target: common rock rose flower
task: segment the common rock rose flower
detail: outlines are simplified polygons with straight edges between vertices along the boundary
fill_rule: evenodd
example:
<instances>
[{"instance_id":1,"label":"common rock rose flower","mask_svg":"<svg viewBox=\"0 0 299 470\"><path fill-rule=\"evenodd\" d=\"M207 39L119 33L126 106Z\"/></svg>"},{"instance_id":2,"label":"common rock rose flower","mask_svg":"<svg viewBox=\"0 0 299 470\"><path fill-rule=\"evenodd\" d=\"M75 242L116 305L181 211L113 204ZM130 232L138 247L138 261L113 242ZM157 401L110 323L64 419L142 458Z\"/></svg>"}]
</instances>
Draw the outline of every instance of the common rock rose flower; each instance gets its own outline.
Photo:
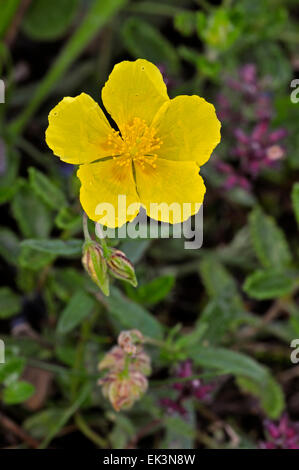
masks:
<instances>
[{"instance_id":1,"label":"common rock rose flower","mask_svg":"<svg viewBox=\"0 0 299 470\"><path fill-rule=\"evenodd\" d=\"M220 123L216 116L214 107L199 96L180 96L170 99L161 73L158 68L146 60L140 59L134 62L124 61L115 66L102 91L102 103L118 127L118 131L112 128L103 112L95 101L85 93L75 97L65 97L49 114L49 126L46 132L46 143L63 162L79 165L78 176L81 182L80 201L89 218L111 227L117 227L135 218L141 206L145 208L149 216L157 220L173 223L182 222L198 211L203 200L205 191L205 185L199 173L199 167L205 163L220 140ZM109 203L114 209L114 214L108 212L100 221L97 208L100 203ZM118 195L126 195L126 205L131 207L128 211L118 206ZM175 203L180 210L169 210L169 205Z\"/></svg>"}]
</instances>

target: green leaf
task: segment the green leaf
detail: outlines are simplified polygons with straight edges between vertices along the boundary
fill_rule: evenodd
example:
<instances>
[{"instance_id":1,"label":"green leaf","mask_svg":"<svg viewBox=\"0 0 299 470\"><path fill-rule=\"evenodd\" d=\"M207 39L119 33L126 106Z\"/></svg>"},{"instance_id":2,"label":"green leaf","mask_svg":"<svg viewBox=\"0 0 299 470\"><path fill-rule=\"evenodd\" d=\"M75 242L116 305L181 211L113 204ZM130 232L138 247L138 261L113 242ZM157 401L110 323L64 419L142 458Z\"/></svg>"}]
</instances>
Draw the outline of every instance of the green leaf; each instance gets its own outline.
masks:
<instances>
[{"instance_id":1,"label":"green leaf","mask_svg":"<svg viewBox=\"0 0 299 470\"><path fill-rule=\"evenodd\" d=\"M31 383L24 381L17 381L19 382L14 382L4 389L3 396L3 402L8 405L20 404L28 399L32 396L35 391L34 387Z\"/></svg>"},{"instance_id":2,"label":"green leaf","mask_svg":"<svg viewBox=\"0 0 299 470\"><path fill-rule=\"evenodd\" d=\"M292 331L291 339L292 339L299 336L299 307L298 309L295 305L291 310L290 312L291 314L289 321ZM295 332L295 336L294 334Z\"/></svg>"},{"instance_id":3,"label":"green leaf","mask_svg":"<svg viewBox=\"0 0 299 470\"><path fill-rule=\"evenodd\" d=\"M109 435L109 441L111 444L113 449L124 449L126 446L129 440L133 439L136 433L136 429L133 423L128 417L123 414L118 414L117 419L114 424L113 430Z\"/></svg>"},{"instance_id":4,"label":"green leaf","mask_svg":"<svg viewBox=\"0 0 299 470\"><path fill-rule=\"evenodd\" d=\"M89 278L87 278L82 274L84 273L72 268L59 268L52 271L51 284L51 288L57 297L64 302L67 302L74 293L78 290L84 290L86 282L89 282ZM91 279L90 282L94 285Z\"/></svg>"},{"instance_id":5,"label":"green leaf","mask_svg":"<svg viewBox=\"0 0 299 470\"><path fill-rule=\"evenodd\" d=\"M57 329L57 334L64 334L69 332L75 328L79 324L91 313L94 308L95 304L95 300L83 291L77 291L71 299L61 314L58 322Z\"/></svg>"},{"instance_id":6,"label":"green leaf","mask_svg":"<svg viewBox=\"0 0 299 470\"><path fill-rule=\"evenodd\" d=\"M52 263L55 259L55 255L45 252L38 251L34 249L29 246L23 245L23 241L20 245L21 249L18 259L19 265L23 268L28 269L32 271L38 271L42 269Z\"/></svg>"},{"instance_id":7,"label":"green leaf","mask_svg":"<svg viewBox=\"0 0 299 470\"><path fill-rule=\"evenodd\" d=\"M151 305L155 304L161 301L168 295L172 288L175 282L175 278L172 276L161 276L135 289L128 285L128 291L127 291L132 299L138 302L146 304Z\"/></svg>"},{"instance_id":8,"label":"green leaf","mask_svg":"<svg viewBox=\"0 0 299 470\"><path fill-rule=\"evenodd\" d=\"M65 196L63 192L44 174L35 168L31 167L28 171L29 171L29 181L31 186L33 190L40 199L51 208L58 210L67 205L67 201Z\"/></svg>"},{"instance_id":9,"label":"green leaf","mask_svg":"<svg viewBox=\"0 0 299 470\"><path fill-rule=\"evenodd\" d=\"M284 51L283 47L278 44L278 42L271 41L260 41L253 50L253 58L259 65L259 70L260 76L272 76L271 84L272 88L280 89L282 86L289 85L292 78L292 67Z\"/></svg>"},{"instance_id":10,"label":"green leaf","mask_svg":"<svg viewBox=\"0 0 299 470\"><path fill-rule=\"evenodd\" d=\"M241 28L240 19L234 8L229 8L231 9L219 7L210 12L209 16L205 19L202 12L197 13L197 29L199 37L205 41L210 46L216 49L225 50L229 48L238 38L241 32Z\"/></svg>"},{"instance_id":11,"label":"green leaf","mask_svg":"<svg viewBox=\"0 0 299 470\"><path fill-rule=\"evenodd\" d=\"M197 323L197 327L206 325L204 339L209 344L219 344L224 340L226 334L234 331L239 324L245 310L242 298L238 290L235 279L223 265L219 261L215 256L209 254L203 257L199 264L199 269L201 277L209 295L212 299L202 312Z\"/></svg>"},{"instance_id":12,"label":"green leaf","mask_svg":"<svg viewBox=\"0 0 299 470\"><path fill-rule=\"evenodd\" d=\"M240 318L239 312L238 312L231 306L230 298L221 297L214 298L207 304L201 313L199 319L196 323L196 328L205 326L204 339L205 344L209 345L216 344L214 345L220 344L228 333L234 331L239 324Z\"/></svg>"},{"instance_id":13,"label":"green leaf","mask_svg":"<svg viewBox=\"0 0 299 470\"><path fill-rule=\"evenodd\" d=\"M11 200L17 192L19 189L21 185L18 179L17 181L10 186L5 186L7 187L0 186L0 204L4 204Z\"/></svg>"},{"instance_id":14,"label":"green leaf","mask_svg":"<svg viewBox=\"0 0 299 470\"><path fill-rule=\"evenodd\" d=\"M230 301L231 308L233 308L235 312L244 310L244 306L235 281L229 272L214 255L206 255L199 262L199 269L201 277L209 296L214 297L222 297Z\"/></svg>"},{"instance_id":15,"label":"green leaf","mask_svg":"<svg viewBox=\"0 0 299 470\"><path fill-rule=\"evenodd\" d=\"M77 256L82 254L82 246L83 242L81 240L73 239L66 240L66 241L58 239L28 239L21 242L21 247L25 247L30 248L33 250L51 254L58 256Z\"/></svg>"},{"instance_id":16,"label":"green leaf","mask_svg":"<svg viewBox=\"0 0 299 470\"><path fill-rule=\"evenodd\" d=\"M206 332L208 328L207 324L203 322L197 322L191 332L191 333L184 335L180 335L178 339L176 340L175 344L176 348L180 350L185 350L187 346L189 348L193 346L197 346L201 344L204 339L206 345Z\"/></svg>"},{"instance_id":17,"label":"green leaf","mask_svg":"<svg viewBox=\"0 0 299 470\"><path fill-rule=\"evenodd\" d=\"M48 209L32 191L29 185L24 183L14 197L12 204L12 212L24 237L29 238L35 237L40 238L47 237L50 232L52 224L52 217Z\"/></svg>"},{"instance_id":18,"label":"green leaf","mask_svg":"<svg viewBox=\"0 0 299 470\"><path fill-rule=\"evenodd\" d=\"M238 204L238 205L251 208L252 207L256 204L256 197L252 194L244 189L240 187L235 187L230 190L228 194L228 199L234 203Z\"/></svg>"},{"instance_id":19,"label":"green leaf","mask_svg":"<svg viewBox=\"0 0 299 470\"><path fill-rule=\"evenodd\" d=\"M203 54L201 54L196 50L192 48L183 45L178 47L178 53L185 61L189 62L194 65L197 69L198 73L203 75L212 79L217 79L221 68L219 63L212 61Z\"/></svg>"},{"instance_id":20,"label":"green leaf","mask_svg":"<svg viewBox=\"0 0 299 470\"><path fill-rule=\"evenodd\" d=\"M203 367L215 370L223 374L231 374L241 376L245 376L257 381L261 381L265 378L266 370L259 364L251 358L243 354L223 348L196 346L189 347L186 353L193 359L195 363Z\"/></svg>"},{"instance_id":21,"label":"green leaf","mask_svg":"<svg viewBox=\"0 0 299 470\"><path fill-rule=\"evenodd\" d=\"M251 213L249 217L251 236L254 248L255 248L256 254L262 264L265 268L280 267L289 265L291 261L291 254L283 232L277 225L273 218L264 214L260 207L256 207Z\"/></svg>"},{"instance_id":22,"label":"green leaf","mask_svg":"<svg viewBox=\"0 0 299 470\"><path fill-rule=\"evenodd\" d=\"M0 227L0 254L5 260L9 264L16 264L19 253L19 240L17 236L13 231L8 228L4 227Z\"/></svg>"},{"instance_id":23,"label":"green leaf","mask_svg":"<svg viewBox=\"0 0 299 470\"><path fill-rule=\"evenodd\" d=\"M174 18L174 25L175 29L185 36L190 36L195 31L196 21L194 13L190 11L187 11L176 14Z\"/></svg>"},{"instance_id":24,"label":"green leaf","mask_svg":"<svg viewBox=\"0 0 299 470\"><path fill-rule=\"evenodd\" d=\"M87 383L83 386L78 395L76 399L69 408L65 409L57 420L55 424L51 426L47 435L44 440L40 446L41 449L47 448L51 441L60 430L80 407L86 400L86 399L90 394L91 390L90 389L90 384Z\"/></svg>"},{"instance_id":25,"label":"green leaf","mask_svg":"<svg viewBox=\"0 0 299 470\"><path fill-rule=\"evenodd\" d=\"M185 407L187 412L186 416L182 417L178 415L170 416L166 415L163 421L165 428L165 437L162 443L162 448L173 449L190 449L194 448L194 441L196 437L196 413L192 401L186 401Z\"/></svg>"},{"instance_id":26,"label":"green leaf","mask_svg":"<svg viewBox=\"0 0 299 470\"><path fill-rule=\"evenodd\" d=\"M73 209L69 207L62 207L59 212L55 219L55 223L57 227L61 229L70 231L72 234L80 231L82 227L82 219L81 215L73 211Z\"/></svg>"},{"instance_id":27,"label":"green leaf","mask_svg":"<svg viewBox=\"0 0 299 470\"><path fill-rule=\"evenodd\" d=\"M298 226L299 228L299 183L295 183L293 186L291 195L292 199L293 208Z\"/></svg>"},{"instance_id":28,"label":"green leaf","mask_svg":"<svg viewBox=\"0 0 299 470\"><path fill-rule=\"evenodd\" d=\"M206 347L200 347L196 346L187 350L186 354L194 360L194 362L202 367L214 370L221 374L232 374L237 377L237 381L244 388L252 393L261 399L261 405L270 417L275 418L280 415L284 408L284 400L282 391L279 385L270 374L268 370L263 366L259 364L251 358L241 353L222 348Z\"/></svg>"},{"instance_id":29,"label":"green leaf","mask_svg":"<svg viewBox=\"0 0 299 470\"><path fill-rule=\"evenodd\" d=\"M249 228L250 227L246 225L235 233L233 238L228 245L219 246L217 250L217 254L220 260L225 264L233 266L238 266L249 271L255 269L257 262L256 256L251 242L251 238Z\"/></svg>"},{"instance_id":30,"label":"green leaf","mask_svg":"<svg viewBox=\"0 0 299 470\"><path fill-rule=\"evenodd\" d=\"M243 287L245 292L250 296L259 300L271 299L281 297L290 293L291 293L295 285L294 280L290 273L286 271L280 270L270 269L268 270L262 270L256 271L247 277Z\"/></svg>"},{"instance_id":31,"label":"green leaf","mask_svg":"<svg viewBox=\"0 0 299 470\"><path fill-rule=\"evenodd\" d=\"M122 29L122 34L124 41L126 47L132 56L136 58L144 58L156 64L164 64L169 72L173 74L177 73L179 69L179 60L175 49L171 43L153 26L147 22L135 17L130 17L125 23Z\"/></svg>"},{"instance_id":32,"label":"green leaf","mask_svg":"<svg viewBox=\"0 0 299 470\"><path fill-rule=\"evenodd\" d=\"M54 40L61 36L65 33L72 23L78 10L80 4L79 0L59 0L59 2L55 1L41 0L34 0L30 5L25 15L23 22L23 29L26 34L33 39L41 41L42 40Z\"/></svg>"},{"instance_id":33,"label":"green leaf","mask_svg":"<svg viewBox=\"0 0 299 470\"><path fill-rule=\"evenodd\" d=\"M20 313L21 305L21 301L19 296L13 292L10 288L6 287L1 287L0 290L0 319L3 319L8 318L18 313Z\"/></svg>"},{"instance_id":34,"label":"green leaf","mask_svg":"<svg viewBox=\"0 0 299 470\"><path fill-rule=\"evenodd\" d=\"M268 376L264 384L260 384L250 379L243 377L238 377L237 382L241 389L254 395L258 397L261 401L261 405L267 414L271 419L275 419L279 418L285 406L284 396L281 388L277 382L269 375Z\"/></svg>"},{"instance_id":35,"label":"green leaf","mask_svg":"<svg viewBox=\"0 0 299 470\"><path fill-rule=\"evenodd\" d=\"M109 313L119 324L121 329L131 329L135 328L140 330L145 336L156 338L160 338L163 336L163 332L161 324L146 310L143 307L128 299L116 288L112 288L111 295L107 299Z\"/></svg>"},{"instance_id":36,"label":"green leaf","mask_svg":"<svg viewBox=\"0 0 299 470\"><path fill-rule=\"evenodd\" d=\"M10 357L6 357L6 360L4 364L0 364L0 383L3 383L4 385L8 385L14 382L19 378L23 371L25 366L25 362L24 359L17 357L12 356Z\"/></svg>"},{"instance_id":37,"label":"green leaf","mask_svg":"<svg viewBox=\"0 0 299 470\"><path fill-rule=\"evenodd\" d=\"M68 346L57 346L55 350L55 354L58 359L63 363L69 366L69 367L73 367L75 363L76 357L76 350L74 347Z\"/></svg>"},{"instance_id":38,"label":"green leaf","mask_svg":"<svg viewBox=\"0 0 299 470\"><path fill-rule=\"evenodd\" d=\"M219 291L225 290L234 291L236 290L235 281L229 273L227 269L212 255L206 255L199 263L199 269L202 280L208 293L212 297L219 296Z\"/></svg>"},{"instance_id":39,"label":"green leaf","mask_svg":"<svg viewBox=\"0 0 299 470\"><path fill-rule=\"evenodd\" d=\"M50 408L45 410L44 410L33 415L28 417L23 424L24 429L30 433L35 439L41 439L51 432L56 428L57 422L63 417L64 410L56 408Z\"/></svg>"},{"instance_id":40,"label":"green leaf","mask_svg":"<svg viewBox=\"0 0 299 470\"><path fill-rule=\"evenodd\" d=\"M2 165L3 169L0 173L0 204L4 204L12 199L19 189L20 185L20 180L18 179L18 175L20 159L20 155L15 149L8 146L0 138L0 149ZM2 14L2 10L0 6L1 16Z\"/></svg>"}]
</instances>

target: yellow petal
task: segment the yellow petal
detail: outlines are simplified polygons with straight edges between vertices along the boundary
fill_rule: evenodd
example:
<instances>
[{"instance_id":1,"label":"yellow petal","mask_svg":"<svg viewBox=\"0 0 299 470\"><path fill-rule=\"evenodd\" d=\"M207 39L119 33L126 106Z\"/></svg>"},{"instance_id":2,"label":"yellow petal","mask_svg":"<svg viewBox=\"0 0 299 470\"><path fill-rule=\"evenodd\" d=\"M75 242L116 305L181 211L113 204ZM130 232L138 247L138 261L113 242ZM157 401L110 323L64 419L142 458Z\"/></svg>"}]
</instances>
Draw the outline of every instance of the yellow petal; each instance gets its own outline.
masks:
<instances>
[{"instance_id":1,"label":"yellow petal","mask_svg":"<svg viewBox=\"0 0 299 470\"><path fill-rule=\"evenodd\" d=\"M49 115L49 126L46 132L46 141L48 145L59 158L68 163L78 164L91 162L109 155L109 151L104 145L111 128L104 114L97 103L87 94L83 93L76 97L65 97L56 107L52 109Z\"/></svg>"},{"instance_id":2,"label":"yellow petal","mask_svg":"<svg viewBox=\"0 0 299 470\"><path fill-rule=\"evenodd\" d=\"M114 67L112 72L102 91L102 96L103 104L118 126L122 130L123 126L137 117L144 120L149 125L162 104L169 100L165 83L159 69L151 63L143 59L139 59L134 62L124 61L118 64Z\"/></svg>"},{"instance_id":3,"label":"yellow petal","mask_svg":"<svg viewBox=\"0 0 299 470\"><path fill-rule=\"evenodd\" d=\"M156 115L152 125L157 130L157 136L161 138L162 144L156 153L162 158L173 160L184 160L195 161L201 166L208 160L213 150L220 141L220 129L221 125L216 115L214 106L196 95L190 96L181 95L164 104Z\"/></svg>"},{"instance_id":4,"label":"yellow petal","mask_svg":"<svg viewBox=\"0 0 299 470\"><path fill-rule=\"evenodd\" d=\"M177 162L159 158L155 161L156 167L146 164L142 166L136 161L135 166L137 188L141 203L145 208L147 213L151 218L165 222L178 223L188 219L192 215L197 213L203 201L205 192L205 186L203 180L199 174L199 168L195 162Z\"/></svg>"},{"instance_id":5,"label":"yellow petal","mask_svg":"<svg viewBox=\"0 0 299 470\"><path fill-rule=\"evenodd\" d=\"M81 204L90 219L112 228L121 226L126 222L134 219L138 212L140 205L139 198L137 194L131 166L121 166L113 159L112 159L89 164L81 165L77 173L81 182L80 197Z\"/></svg>"}]
</instances>

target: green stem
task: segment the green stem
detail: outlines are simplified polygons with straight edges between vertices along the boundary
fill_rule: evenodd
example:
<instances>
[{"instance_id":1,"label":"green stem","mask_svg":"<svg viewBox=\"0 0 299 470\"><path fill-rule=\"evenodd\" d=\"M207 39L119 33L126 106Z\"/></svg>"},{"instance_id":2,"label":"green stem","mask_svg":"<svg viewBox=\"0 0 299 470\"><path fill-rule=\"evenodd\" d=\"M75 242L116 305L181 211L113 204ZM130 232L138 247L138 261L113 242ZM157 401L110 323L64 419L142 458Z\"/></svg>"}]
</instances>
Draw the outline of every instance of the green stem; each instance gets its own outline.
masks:
<instances>
[{"instance_id":1,"label":"green stem","mask_svg":"<svg viewBox=\"0 0 299 470\"><path fill-rule=\"evenodd\" d=\"M97 447L102 448L107 448L107 443L105 439L104 439L92 430L88 425L81 414L78 411L75 416L75 422L78 427L84 435L94 443Z\"/></svg>"},{"instance_id":2,"label":"green stem","mask_svg":"<svg viewBox=\"0 0 299 470\"><path fill-rule=\"evenodd\" d=\"M122 378L128 378L129 376L129 368L131 361L131 355L127 354L126 353L124 367L120 374Z\"/></svg>"},{"instance_id":3,"label":"green stem","mask_svg":"<svg viewBox=\"0 0 299 470\"><path fill-rule=\"evenodd\" d=\"M83 211L82 220L83 230L85 241L91 241L91 239L88 228L88 218L86 213L84 212Z\"/></svg>"},{"instance_id":4,"label":"green stem","mask_svg":"<svg viewBox=\"0 0 299 470\"><path fill-rule=\"evenodd\" d=\"M98 235L98 238L100 242L101 246L103 250L104 257L107 259L110 255L110 250L105 239L105 237L102 230L98 224L97 228L97 232L102 236L99 237Z\"/></svg>"},{"instance_id":5,"label":"green stem","mask_svg":"<svg viewBox=\"0 0 299 470\"><path fill-rule=\"evenodd\" d=\"M49 433L40 445L39 449L46 449L52 440L66 424L70 419L76 412L84 402L88 396L90 392L90 385L85 384L85 385L81 390L76 399L69 408L67 408L63 414L51 429Z\"/></svg>"},{"instance_id":6,"label":"green stem","mask_svg":"<svg viewBox=\"0 0 299 470\"><path fill-rule=\"evenodd\" d=\"M76 353L74 368L73 369L75 372L81 368L83 362L85 347L85 345L91 329L91 325L90 320L88 321L89 320L85 321L81 324L81 332L80 339L77 346ZM80 381L79 377L77 375L73 375L71 382L71 396L74 401L75 398Z\"/></svg>"},{"instance_id":7,"label":"green stem","mask_svg":"<svg viewBox=\"0 0 299 470\"><path fill-rule=\"evenodd\" d=\"M83 21L70 39L66 44L50 69L41 82L27 106L17 119L10 124L10 131L13 135L17 135L21 133L29 120L39 107L42 102L49 94L58 81L64 74L70 66L77 58L92 39L118 10L126 3L126 0L110 0L108 2L101 0L94 0Z\"/></svg>"},{"instance_id":8,"label":"green stem","mask_svg":"<svg viewBox=\"0 0 299 470\"><path fill-rule=\"evenodd\" d=\"M20 0L7 0L3 2L1 2L1 10L0 31L0 36L2 39L8 29L15 14L19 6L20 2Z\"/></svg>"},{"instance_id":9,"label":"green stem","mask_svg":"<svg viewBox=\"0 0 299 470\"><path fill-rule=\"evenodd\" d=\"M80 339L77 346L75 362L73 370L75 372L81 369L83 364L85 348L86 343L90 337L94 323L100 311L99 305L94 313L92 317L82 322L81 327L81 332ZM80 383L80 379L78 375L74 374L71 383L71 396L74 401L78 388Z\"/></svg>"},{"instance_id":10,"label":"green stem","mask_svg":"<svg viewBox=\"0 0 299 470\"><path fill-rule=\"evenodd\" d=\"M171 345L164 341L148 337L145 337L144 339L146 344L151 344L158 347L165 349L171 352L175 352L176 351L174 347L171 346Z\"/></svg>"},{"instance_id":11,"label":"green stem","mask_svg":"<svg viewBox=\"0 0 299 470\"><path fill-rule=\"evenodd\" d=\"M56 374L65 374L79 378L88 380L95 381L101 377L102 377L103 373L93 374L87 374L80 370L74 370L55 364L53 364L38 360L39 359L24 358L28 363L30 365L33 367L55 373ZM21 357L23 356L18 356Z\"/></svg>"}]
</instances>

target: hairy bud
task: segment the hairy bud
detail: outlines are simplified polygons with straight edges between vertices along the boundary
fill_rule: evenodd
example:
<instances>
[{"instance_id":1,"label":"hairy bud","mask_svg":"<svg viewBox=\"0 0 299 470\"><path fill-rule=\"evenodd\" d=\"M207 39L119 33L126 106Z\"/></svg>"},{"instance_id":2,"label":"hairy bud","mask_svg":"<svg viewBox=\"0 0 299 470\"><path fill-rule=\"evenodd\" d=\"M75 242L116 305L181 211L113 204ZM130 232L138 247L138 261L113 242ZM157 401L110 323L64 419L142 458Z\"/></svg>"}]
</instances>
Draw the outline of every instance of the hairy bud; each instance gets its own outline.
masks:
<instances>
[{"instance_id":1,"label":"hairy bud","mask_svg":"<svg viewBox=\"0 0 299 470\"><path fill-rule=\"evenodd\" d=\"M137 285L137 281L135 273L134 267L124 253L119 250L113 249L107 261L107 263L110 274L116 278L121 279L132 284L135 288Z\"/></svg>"},{"instance_id":2,"label":"hairy bud","mask_svg":"<svg viewBox=\"0 0 299 470\"><path fill-rule=\"evenodd\" d=\"M91 278L98 286L107 297L109 294L109 277L107 271L107 265L105 259L103 255L103 251L101 247L98 243L90 241L90 242L85 243L83 250L82 264L87 272Z\"/></svg>"},{"instance_id":3,"label":"hairy bud","mask_svg":"<svg viewBox=\"0 0 299 470\"><path fill-rule=\"evenodd\" d=\"M139 351L141 350L142 345L144 341L144 338L140 331L135 329L135 330L124 331L120 333L119 337L118 338L118 343L121 348L128 354L130 354L134 355Z\"/></svg>"}]
</instances>

